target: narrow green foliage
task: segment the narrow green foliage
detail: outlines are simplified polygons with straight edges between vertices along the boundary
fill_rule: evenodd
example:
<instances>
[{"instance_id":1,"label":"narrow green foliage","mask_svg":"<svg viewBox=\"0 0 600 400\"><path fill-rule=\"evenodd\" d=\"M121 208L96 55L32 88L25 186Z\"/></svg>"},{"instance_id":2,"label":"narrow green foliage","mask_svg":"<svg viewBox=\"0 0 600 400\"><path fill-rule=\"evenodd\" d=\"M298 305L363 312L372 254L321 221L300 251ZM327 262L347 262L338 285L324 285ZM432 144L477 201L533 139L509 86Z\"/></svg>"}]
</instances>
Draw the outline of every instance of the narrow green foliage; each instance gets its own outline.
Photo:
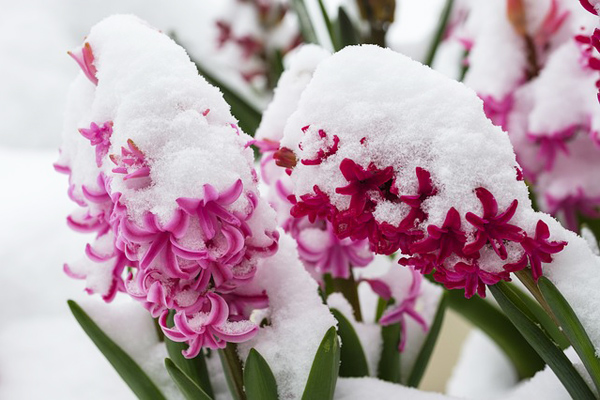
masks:
<instances>
[{"instance_id":1,"label":"narrow green foliage","mask_svg":"<svg viewBox=\"0 0 600 400\"><path fill-rule=\"evenodd\" d=\"M542 276L538 282L539 287L543 295L573 347L579 356L593 380L596 389L600 392L600 361L596 355L596 350L587 333L570 305L552 282L547 278Z\"/></svg>"},{"instance_id":2,"label":"narrow green foliage","mask_svg":"<svg viewBox=\"0 0 600 400\"><path fill-rule=\"evenodd\" d=\"M465 298L462 291L456 290L449 290L447 296L448 302L448 306L468 320L488 335L504 352L514 365L521 380L531 377L537 372L543 369L545 365L543 360L515 327L503 312L490 303L476 296L469 299Z\"/></svg>"},{"instance_id":3,"label":"narrow green foliage","mask_svg":"<svg viewBox=\"0 0 600 400\"><path fill-rule=\"evenodd\" d=\"M166 398L158 388L132 358L119 347L113 340L109 338L75 301L68 300L68 305L72 313L80 325L93 342L111 364L116 371L139 399L144 400L161 400Z\"/></svg>"},{"instance_id":4,"label":"narrow green foliage","mask_svg":"<svg viewBox=\"0 0 600 400\"><path fill-rule=\"evenodd\" d=\"M569 360L560 348L552 341L534 318L533 314L526 309L526 306L504 281L499 283L490 287L492 294L511 321L535 350L550 367L573 398L578 399L595 399L594 395L581 376L575 369Z\"/></svg>"},{"instance_id":5,"label":"narrow green foliage","mask_svg":"<svg viewBox=\"0 0 600 400\"><path fill-rule=\"evenodd\" d=\"M337 36L339 37L335 49L337 51L347 46L356 45L360 43L360 39L359 38L356 30L351 20L345 11L343 7L339 7L338 12L338 19L336 25Z\"/></svg>"},{"instance_id":6,"label":"narrow green foliage","mask_svg":"<svg viewBox=\"0 0 600 400\"><path fill-rule=\"evenodd\" d=\"M207 394L187 375L170 359L166 357L165 362L165 366L169 374L181 392L187 400L212 400L212 397Z\"/></svg>"},{"instance_id":7,"label":"narrow green foliage","mask_svg":"<svg viewBox=\"0 0 600 400\"><path fill-rule=\"evenodd\" d=\"M268 364L262 356L255 349L251 349L246 361L243 374L245 391L248 400L277 400L278 398L277 386L275 378Z\"/></svg>"},{"instance_id":8,"label":"narrow green foliage","mask_svg":"<svg viewBox=\"0 0 600 400\"><path fill-rule=\"evenodd\" d=\"M554 342L563 350L570 346L570 344L568 340L558 327L550 315L527 293L522 290L516 285L510 283L508 284L511 289L520 299L524 303L528 310L532 312L535 318Z\"/></svg>"},{"instance_id":9,"label":"narrow green foliage","mask_svg":"<svg viewBox=\"0 0 600 400\"><path fill-rule=\"evenodd\" d=\"M338 50L338 46L336 44L339 40L336 34L335 35L335 30L330 18L324 5L323 0L318 0L320 10L325 24L331 41L336 51Z\"/></svg>"},{"instance_id":10,"label":"narrow green foliage","mask_svg":"<svg viewBox=\"0 0 600 400\"><path fill-rule=\"evenodd\" d=\"M316 353L303 395L301 400L329 400L333 399L340 365L340 344L335 327L331 327L325 335Z\"/></svg>"},{"instance_id":11,"label":"narrow green foliage","mask_svg":"<svg viewBox=\"0 0 600 400\"><path fill-rule=\"evenodd\" d=\"M307 8L304 0L292 0L291 3L298 17L300 25L300 29L303 39L305 43L310 43L319 44L319 42Z\"/></svg>"},{"instance_id":12,"label":"narrow green foliage","mask_svg":"<svg viewBox=\"0 0 600 400\"><path fill-rule=\"evenodd\" d=\"M350 322L339 310L335 309L330 310L338 322L338 335L340 336L342 345L340 358L341 362L339 376L344 377L358 377L369 376L368 363L359 338Z\"/></svg>"},{"instance_id":13,"label":"narrow green foliage","mask_svg":"<svg viewBox=\"0 0 600 400\"><path fill-rule=\"evenodd\" d=\"M428 331L427 336L408 378L407 382L407 386L412 387L418 387L424 374L436 344L442 327L447 305L447 291L441 297L433 322Z\"/></svg>"},{"instance_id":14,"label":"narrow green foliage","mask_svg":"<svg viewBox=\"0 0 600 400\"><path fill-rule=\"evenodd\" d=\"M435 57L438 48L443 38L449 19L453 6L455 0L446 0L445 6L441 14L439 22L431 44L424 62L425 65L431 66Z\"/></svg>"},{"instance_id":15,"label":"narrow green foliage","mask_svg":"<svg viewBox=\"0 0 600 400\"><path fill-rule=\"evenodd\" d=\"M260 123L262 116L261 112L254 106L235 91L219 80L213 75L206 70L203 66L196 62L196 66L200 74L211 84L219 88L223 94L225 101L230 105L233 116L237 118L240 126L243 131L249 135L253 136Z\"/></svg>"}]
</instances>

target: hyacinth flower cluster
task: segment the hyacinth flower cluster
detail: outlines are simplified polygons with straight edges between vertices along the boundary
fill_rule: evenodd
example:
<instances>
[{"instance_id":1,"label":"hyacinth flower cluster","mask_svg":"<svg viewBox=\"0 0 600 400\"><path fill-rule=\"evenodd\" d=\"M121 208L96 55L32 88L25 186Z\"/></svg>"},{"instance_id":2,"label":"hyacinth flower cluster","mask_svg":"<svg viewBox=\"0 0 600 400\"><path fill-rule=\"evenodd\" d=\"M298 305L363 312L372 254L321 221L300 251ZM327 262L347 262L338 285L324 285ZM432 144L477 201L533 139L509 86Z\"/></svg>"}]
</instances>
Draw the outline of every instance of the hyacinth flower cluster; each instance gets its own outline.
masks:
<instances>
[{"instance_id":1,"label":"hyacinth flower cluster","mask_svg":"<svg viewBox=\"0 0 600 400\"><path fill-rule=\"evenodd\" d=\"M487 285L510 280L510 273L527 268L530 262L534 280L542 275L542 263L549 263L568 243L551 237L546 220L532 210L520 168L516 162L508 138L482 115L471 114L468 124L459 124L455 114L459 108L476 108L479 101L470 91L394 53L375 47L362 47L361 54L377 59L390 70L388 74L372 71L368 62L357 62L356 49L345 50L322 62L303 94L295 111L287 121L279 152L296 161L289 172L294 193L290 214L297 218L326 218L338 239L367 240L372 251L378 254L402 253L400 264L411 267L424 274L432 274L436 280L451 289L464 289L467 298L476 294L485 298ZM347 91L356 89L357 84L349 89L343 75L336 78L336 71L350 59L370 87L359 88L364 97L357 102ZM436 96L436 109L406 100L416 96ZM405 71L405 77L391 83L380 77L392 75L392 68ZM402 79L409 80L420 75L421 80L410 85ZM339 102L346 97L353 101ZM501 171L495 165L505 165Z\"/></svg>"},{"instance_id":2,"label":"hyacinth flower cluster","mask_svg":"<svg viewBox=\"0 0 600 400\"><path fill-rule=\"evenodd\" d=\"M275 63L280 62L281 57L302 43L297 19L287 0L228 0L223 6L215 25L217 32L217 47L222 56L227 56L232 62L232 67L239 72L244 81L257 87L272 87L277 82L269 82L273 79L270 75Z\"/></svg>"},{"instance_id":3,"label":"hyacinth flower cluster","mask_svg":"<svg viewBox=\"0 0 600 400\"><path fill-rule=\"evenodd\" d=\"M259 259L273 254L277 249L278 235L270 208L259 198L249 137L240 131L219 91L200 77L184 51L163 34L132 17L114 17L93 29L82 48L71 54L84 70L71 89L63 145L56 169L69 175L69 196L81 207L68 218L69 225L76 230L96 234L94 241L86 246L86 257L79 262L66 264L65 271L73 277L86 280L88 292L99 294L108 302L119 292L126 293L143 304L158 321L165 335L174 341L187 343L186 357L195 357L202 348L223 348L229 342L243 342L254 336L259 327L249 320L252 310L268 307L267 295L260 288L244 289L253 280ZM140 80L156 82L152 87L140 85ZM138 44L145 43L153 49L150 53ZM174 326L167 322L170 312L173 316Z\"/></svg>"},{"instance_id":4,"label":"hyacinth flower cluster","mask_svg":"<svg viewBox=\"0 0 600 400\"><path fill-rule=\"evenodd\" d=\"M486 115L508 133L515 150L525 178L533 187L540 209L560 218L569 229L577 232L582 218L598 218L600 202L600 187L596 178L600 152L599 132L600 126L600 111L597 100L598 52L594 45L597 19L583 9L594 10L590 3L583 1L584 8L576 2L561 0L530 1L526 0L496 0L487 2L470 2L460 9L469 13L461 26L454 28L448 40L458 40L465 45L468 55L465 61L468 67L464 80L465 84L475 90L483 101Z\"/></svg>"}]
</instances>

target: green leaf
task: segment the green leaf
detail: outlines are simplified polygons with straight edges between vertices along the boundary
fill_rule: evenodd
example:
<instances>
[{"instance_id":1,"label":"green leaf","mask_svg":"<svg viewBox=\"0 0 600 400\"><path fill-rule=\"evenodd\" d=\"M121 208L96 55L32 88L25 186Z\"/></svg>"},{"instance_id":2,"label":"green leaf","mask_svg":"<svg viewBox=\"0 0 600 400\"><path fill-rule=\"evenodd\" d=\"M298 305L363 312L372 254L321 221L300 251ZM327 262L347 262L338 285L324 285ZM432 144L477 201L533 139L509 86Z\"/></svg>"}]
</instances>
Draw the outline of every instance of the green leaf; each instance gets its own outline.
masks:
<instances>
[{"instance_id":1,"label":"green leaf","mask_svg":"<svg viewBox=\"0 0 600 400\"><path fill-rule=\"evenodd\" d=\"M159 400L166 399L158 388L130 356L126 353L97 326L94 322L76 302L72 300L68 300L68 305L72 313L80 325L86 333L111 364L117 372L138 398L144 400Z\"/></svg>"},{"instance_id":2,"label":"green leaf","mask_svg":"<svg viewBox=\"0 0 600 400\"><path fill-rule=\"evenodd\" d=\"M532 347L515 327L503 312L490 303L476 296L466 300L462 291L458 290L451 290L447 292L448 306L467 319L491 338L504 352L514 365L520 379L532 377L535 373L544 368L545 363Z\"/></svg>"},{"instance_id":3,"label":"green leaf","mask_svg":"<svg viewBox=\"0 0 600 400\"><path fill-rule=\"evenodd\" d=\"M230 105L232 114L236 117L242 130L249 135L253 136L260 123L262 116L261 112L254 106L250 102L246 100L234 90L219 80L213 75L206 70L203 66L196 61L195 63L199 73L211 84L219 88L223 94L225 101Z\"/></svg>"},{"instance_id":4,"label":"green leaf","mask_svg":"<svg viewBox=\"0 0 600 400\"><path fill-rule=\"evenodd\" d=\"M368 364L360 341L352 325L344 315L338 309L331 309L331 312L338 322L338 335L340 336L342 345L340 357L341 361L339 376L344 377L358 377L369 376Z\"/></svg>"},{"instance_id":5,"label":"green leaf","mask_svg":"<svg viewBox=\"0 0 600 400\"><path fill-rule=\"evenodd\" d=\"M563 350L570 346L569 341L557 326L550 315L542 308L538 302L527 293L522 290L516 285L510 283L508 284L511 289L520 299L525 305L528 310L533 314L535 319L540 323L543 328L553 341Z\"/></svg>"},{"instance_id":6,"label":"green leaf","mask_svg":"<svg viewBox=\"0 0 600 400\"><path fill-rule=\"evenodd\" d=\"M440 332L443 322L447 305L446 292L441 297L432 325L429 327L429 331L408 378L407 382L407 386L412 387L418 387L423 376L432 354Z\"/></svg>"},{"instance_id":7,"label":"green leaf","mask_svg":"<svg viewBox=\"0 0 600 400\"><path fill-rule=\"evenodd\" d=\"M234 343L227 343L226 348L218 350L225 377L229 388L232 395L235 400L245 400L246 398L243 386L243 372L241 362L237 354L237 345Z\"/></svg>"},{"instance_id":8,"label":"green leaf","mask_svg":"<svg viewBox=\"0 0 600 400\"><path fill-rule=\"evenodd\" d=\"M250 351L245 364L244 373L244 384L246 395L249 400L277 400L278 398L277 386L275 378L268 364L262 356L253 347Z\"/></svg>"},{"instance_id":9,"label":"green leaf","mask_svg":"<svg viewBox=\"0 0 600 400\"><path fill-rule=\"evenodd\" d=\"M187 375L170 359L166 357L165 362L165 366L170 376L186 399L191 400L212 400L212 397L207 394Z\"/></svg>"},{"instance_id":10,"label":"green leaf","mask_svg":"<svg viewBox=\"0 0 600 400\"><path fill-rule=\"evenodd\" d=\"M172 362L184 373L210 397L214 396L205 359L202 350L194 359L187 359L181 353L189 346L185 343L175 342L165 337L164 339L169 356ZM169 315L167 321L167 326L172 327L173 325L173 310Z\"/></svg>"},{"instance_id":11,"label":"green leaf","mask_svg":"<svg viewBox=\"0 0 600 400\"><path fill-rule=\"evenodd\" d=\"M538 280L538 285L545 299L561 326L563 331L573 346L593 380L596 389L600 392L600 361L596 355L595 348L588 335L575 313L573 309L553 283L547 278L543 276Z\"/></svg>"},{"instance_id":12,"label":"green leaf","mask_svg":"<svg viewBox=\"0 0 600 400\"><path fill-rule=\"evenodd\" d=\"M341 49L347 46L356 45L360 43L360 41L355 28L351 20L345 11L343 7L339 7L338 12L338 18L336 26L338 31L339 40L336 46L336 51Z\"/></svg>"},{"instance_id":13,"label":"green leaf","mask_svg":"<svg viewBox=\"0 0 600 400\"><path fill-rule=\"evenodd\" d=\"M340 365L340 345L337 333L335 327L331 327L326 333L316 353L303 395L301 400L329 400L333 399Z\"/></svg>"},{"instance_id":14,"label":"green leaf","mask_svg":"<svg viewBox=\"0 0 600 400\"><path fill-rule=\"evenodd\" d=\"M320 10L330 38L335 50L337 50L338 49L336 43L338 42L338 38L336 37L334 27L329 16L325 7L322 0L318 0Z\"/></svg>"},{"instance_id":15,"label":"green leaf","mask_svg":"<svg viewBox=\"0 0 600 400\"><path fill-rule=\"evenodd\" d=\"M495 298L510 320L530 344L551 368L572 397L576 399L595 399L594 395L581 376L575 369L569 360L563 352L548 336L533 318L533 314L527 310L525 304L519 299L505 282L500 282L495 285L489 287Z\"/></svg>"},{"instance_id":16,"label":"green leaf","mask_svg":"<svg viewBox=\"0 0 600 400\"><path fill-rule=\"evenodd\" d=\"M426 57L424 64L428 66L431 66L435 57L438 48L443 38L449 19L453 6L454 0L446 0L445 6L441 14L439 22L431 44Z\"/></svg>"},{"instance_id":17,"label":"green leaf","mask_svg":"<svg viewBox=\"0 0 600 400\"><path fill-rule=\"evenodd\" d=\"M319 44L319 42L307 8L304 0L292 0L292 5L298 17L300 25L300 29L303 39L305 43L310 43Z\"/></svg>"}]
</instances>

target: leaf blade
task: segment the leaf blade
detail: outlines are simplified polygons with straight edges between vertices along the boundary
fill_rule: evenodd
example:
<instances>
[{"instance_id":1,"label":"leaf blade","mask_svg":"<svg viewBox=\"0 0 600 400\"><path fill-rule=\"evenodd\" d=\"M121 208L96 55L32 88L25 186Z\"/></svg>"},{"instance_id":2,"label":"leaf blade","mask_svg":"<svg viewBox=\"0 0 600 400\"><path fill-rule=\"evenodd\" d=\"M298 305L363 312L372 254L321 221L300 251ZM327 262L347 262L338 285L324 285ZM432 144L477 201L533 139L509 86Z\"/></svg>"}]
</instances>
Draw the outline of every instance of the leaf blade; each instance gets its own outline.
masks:
<instances>
[{"instance_id":1,"label":"leaf blade","mask_svg":"<svg viewBox=\"0 0 600 400\"><path fill-rule=\"evenodd\" d=\"M139 399L146 400L165 400L164 396L158 388L135 361L116 344L113 340L108 337L80 306L74 300L68 300L68 305L72 313L84 331L102 353L125 382Z\"/></svg>"},{"instance_id":2,"label":"leaf blade","mask_svg":"<svg viewBox=\"0 0 600 400\"><path fill-rule=\"evenodd\" d=\"M573 398L582 399L595 399L595 397L581 376L575 369L563 352L531 318L531 314L524 310L524 305L505 282L500 282L495 285L489 287L492 293L508 317L529 343L551 368Z\"/></svg>"},{"instance_id":3,"label":"leaf blade","mask_svg":"<svg viewBox=\"0 0 600 400\"><path fill-rule=\"evenodd\" d=\"M167 358L165 360L165 366L169 374L181 392L187 400L212 400L212 397L207 394L188 376L180 369L177 366L171 359Z\"/></svg>"},{"instance_id":4,"label":"leaf blade","mask_svg":"<svg viewBox=\"0 0 600 400\"><path fill-rule=\"evenodd\" d=\"M316 353L303 394L302 400L310 400L314 399L327 400L333 399L338 376L340 357L340 345L337 333L335 327L331 327L326 333Z\"/></svg>"},{"instance_id":5,"label":"leaf blade","mask_svg":"<svg viewBox=\"0 0 600 400\"><path fill-rule=\"evenodd\" d=\"M259 352L252 348L246 360L244 371L244 386L248 400L278 400L278 395L277 386L275 378L266 360L261 356Z\"/></svg>"},{"instance_id":6,"label":"leaf blade","mask_svg":"<svg viewBox=\"0 0 600 400\"><path fill-rule=\"evenodd\" d=\"M596 356L596 352L595 348L583 326L570 305L553 283L547 278L543 276L538 281L538 285L543 295L559 322L565 334L573 346L593 380L596 389L600 391L600 360Z\"/></svg>"},{"instance_id":7,"label":"leaf blade","mask_svg":"<svg viewBox=\"0 0 600 400\"><path fill-rule=\"evenodd\" d=\"M359 338L350 322L339 310L332 308L331 312L338 322L338 334L341 338L342 345L340 355L341 363L339 373L339 377L358 377L369 376L369 372L367 360Z\"/></svg>"},{"instance_id":8,"label":"leaf blade","mask_svg":"<svg viewBox=\"0 0 600 400\"><path fill-rule=\"evenodd\" d=\"M484 332L499 346L511 361L515 367L520 379L532 377L536 372L542 370L546 364L502 311L488 302L478 297L473 297L470 299L466 299L461 291L457 290L451 290L447 292L448 303L449 307L467 319Z\"/></svg>"}]
</instances>

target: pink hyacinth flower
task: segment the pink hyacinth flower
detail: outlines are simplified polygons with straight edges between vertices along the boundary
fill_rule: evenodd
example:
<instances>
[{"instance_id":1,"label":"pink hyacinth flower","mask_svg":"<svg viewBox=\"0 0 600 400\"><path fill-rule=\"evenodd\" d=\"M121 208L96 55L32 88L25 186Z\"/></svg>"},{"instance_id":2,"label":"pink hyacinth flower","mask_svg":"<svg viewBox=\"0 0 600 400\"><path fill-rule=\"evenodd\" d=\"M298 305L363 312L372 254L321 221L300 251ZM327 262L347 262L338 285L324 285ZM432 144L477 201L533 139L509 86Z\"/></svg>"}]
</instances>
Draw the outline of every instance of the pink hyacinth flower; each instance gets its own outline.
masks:
<instances>
[{"instance_id":1,"label":"pink hyacinth flower","mask_svg":"<svg viewBox=\"0 0 600 400\"><path fill-rule=\"evenodd\" d=\"M121 147L121 156L113 154L110 155L110 159L117 167L112 170L113 173L124 174L124 180L129 181L131 188L142 188L146 187L151 183L150 178L150 168L148 165L145 155L130 138L127 142L129 148Z\"/></svg>"},{"instance_id":2,"label":"pink hyacinth flower","mask_svg":"<svg viewBox=\"0 0 600 400\"><path fill-rule=\"evenodd\" d=\"M248 321L228 322L229 308L224 299L214 293L208 293L206 296L210 302L210 312L199 312L190 318L180 311L174 317L174 327L170 328L167 325L167 311L161 315L159 322L163 331L168 338L176 342L187 342L190 346L181 353L187 358L195 358L203 347L215 349L225 348L227 342L240 343L250 339L258 332L258 326Z\"/></svg>"},{"instance_id":3,"label":"pink hyacinth flower","mask_svg":"<svg viewBox=\"0 0 600 400\"><path fill-rule=\"evenodd\" d=\"M80 128L79 131L82 135L90 141L92 146L95 146L96 158L96 163L99 168L102 164L102 158L107 154L111 144L110 139L113 132L113 121L107 121L102 126L98 126L96 123L92 122L89 129L84 128Z\"/></svg>"},{"instance_id":4,"label":"pink hyacinth flower","mask_svg":"<svg viewBox=\"0 0 600 400\"><path fill-rule=\"evenodd\" d=\"M93 65L94 61L94 56L90 45L87 41L81 49L74 53L72 52L68 52L69 56L71 56L78 64L86 76L94 85L98 85L98 80L96 76L97 70L95 66Z\"/></svg>"},{"instance_id":5,"label":"pink hyacinth flower","mask_svg":"<svg viewBox=\"0 0 600 400\"><path fill-rule=\"evenodd\" d=\"M342 239L337 238L330 223L323 231L318 228L305 229L297 235L298 251L301 259L314 267L321 274L329 273L335 278L342 278L346 279L350 277L352 267L363 267L369 264L374 257L368 250L368 242L365 240L355 241L348 238Z\"/></svg>"},{"instance_id":6,"label":"pink hyacinth flower","mask_svg":"<svg viewBox=\"0 0 600 400\"><path fill-rule=\"evenodd\" d=\"M508 130L508 116L512 109L514 100L513 99L512 94L508 94L503 98L499 100L490 95L479 95L483 102L484 113L494 124L506 131Z\"/></svg>"},{"instance_id":7,"label":"pink hyacinth flower","mask_svg":"<svg viewBox=\"0 0 600 400\"><path fill-rule=\"evenodd\" d=\"M411 268L408 269L411 271L412 281L408 294L399 305L393 307L391 310L384 313L379 321L384 326L399 323L401 328L400 339L398 350L401 352L404 350L407 338L406 325L406 316L410 317L420 325L423 331L427 331L428 327L426 322L420 314L415 309L416 302L421 291L421 286L422 276Z\"/></svg>"}]
</instances>

